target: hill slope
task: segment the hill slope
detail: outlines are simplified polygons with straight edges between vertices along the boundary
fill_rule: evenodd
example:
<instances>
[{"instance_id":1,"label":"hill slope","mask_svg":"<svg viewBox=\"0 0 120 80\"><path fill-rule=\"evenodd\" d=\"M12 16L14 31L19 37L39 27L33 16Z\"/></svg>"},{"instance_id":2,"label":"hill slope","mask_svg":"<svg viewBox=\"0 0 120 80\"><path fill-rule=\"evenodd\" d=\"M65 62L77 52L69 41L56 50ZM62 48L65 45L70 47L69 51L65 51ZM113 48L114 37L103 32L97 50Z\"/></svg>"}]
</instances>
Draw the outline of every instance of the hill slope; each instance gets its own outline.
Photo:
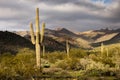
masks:
<instances>
[{"instance_id":1,"label":"hill slope","mask_svg":"<svg viewBox=\"0 0 120 80\"><path fill-rule=\"evenodd\" d=\"M99 37L93 40L95 41L92 43L92 46L100 46L101 43L104 43L106 45L119 43L120 41L120 29L113 30L109 30L104 29L100 30L96 30L96 32L103 32L104 34Z\"/></svg>"},{"instance_id":2,"label":"hill slope","mask_svg":"<svg viewBox=\"0 0 120 80\"><path fill-rule=\"evenodd\" d=\"M65 47L65 43L66 39L69 39L70 44L74 46L72 47L80 47L84 48L89 49L93 48L95 45L98 45L103 42L106 44L109 44L107 43L111 44L118 43L120 39L119 38L120 29L112 30L107 29L93 30L83 32L77 33L75 33L64 28L59 28L55 30L45 29L45 36L49 38L52 38L54 42L55 41L59 42L59 43L64 45ZM22 32L14 32L26 38L29 38L30 40L30 32L28 31L22 31L24 32L20 31Z\"/></svg>"},{"instance_id":3,"label":"hill slope","mask_svg":"<svg viewBox=\"0 0 120 80\"><path fill-rule=\"evenodd\" d=\"M84 39L80 36L76 34L71 31L68 30L64 28L60 28L55 30L45 29L45 36L49 38L51 38L55 41L59 42L59 43L64 45L65 48L65 43L66 39L68 39L70 44L71 44L72 47L78 47L87 48L91 48L91 46L90 46L88 41ZM22 31L24 32L20 31L18 32L13 32L20 35L28 39L30 39L30 32L28 31Z\"/></svg>"},{"instance_id":4,"label":"hill slope","mask_svg":"<svg viewBox=\"0 0 120 80\"><path fill-rule=\"evenodd\" d=\"M23 38L26 36L24 34L24 37L21 36L14 33L13 33L6 31L5 32L1 31L0 31L0 54L7 52L9 52L13 54L17 53L19 49L26 48L34 49L34 46L29 39L30 39L30 35L27 36L27 38ZM47 51L61 50L65 50L65 46L61 43L58 42L51 38L46 36L44 42L45 42L45 46Z\"/></svg>"},{"instance_id":5,"label":"hill slope","mask_svg":"<svg viewBox=\"0 0 120 80\"><path fill-rule=\"evenodd\" d=\"M0 31L0 52L1 54L5 52L9 52L15 54L19 49L24 48L29 48L33 49L33 47L32 43L28 40L20 36L10 32L4 31L6 32Z\"/></svg>"}]
</instances>

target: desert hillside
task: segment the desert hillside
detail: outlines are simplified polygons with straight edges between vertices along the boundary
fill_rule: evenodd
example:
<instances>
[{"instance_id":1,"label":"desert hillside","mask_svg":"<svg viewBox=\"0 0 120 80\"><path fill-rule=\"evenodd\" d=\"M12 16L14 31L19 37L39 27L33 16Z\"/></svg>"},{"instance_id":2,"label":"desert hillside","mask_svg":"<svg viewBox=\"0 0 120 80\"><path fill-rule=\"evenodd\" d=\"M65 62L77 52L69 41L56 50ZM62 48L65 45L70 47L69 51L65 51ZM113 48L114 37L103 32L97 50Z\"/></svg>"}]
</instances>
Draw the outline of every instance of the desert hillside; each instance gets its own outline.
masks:
<instances>
[{"instance_id":1,"label":"desert hillside","mask_svg":"<svg viewBox=\"0 0 120 80\"><path fill-rule=\"evenodd\" d=\"M118 43L120 40L120 29L112 30L106 29L96 30L92 30L83 32L75 33L65 28L60 28L53 30L49 29L45 29L45 36L54 40L64 45L65 45L65 42L67 38L72 46L73 47L79 47L87 49L91 49L95 46L98 46L102 43L107 44L105 45L110 44ZM21 31L17 32L13 32L15 33L30 40L30 32L28 31Z\"/></svg>"},{"instance_id":2,"label":"desert hillside","mask_svg":"<svg viewBox=\"0 0 120 80\"><path fill-rule=\"evenodd\" d=\"M24 37L14 33L6 31L0 31L0 54L7 52L9 53L13 53L13 54L17 53L19 49L27 48L34 49L34 46L29 39L28 41L28 37L30 40L30 38L29 34L26 38L26 34ZM62 51L60 50L65 50L65 46L64 43L60 43L57 41L56 41L53 39L49 37L45 36L45 40L43 41L46 43L44 43L46 50L51 51L57 50ZM23 33L19 32L20 33L22 34Z\"/></svg>"},{"instance_id":3,"label":"desert hillside","mask_svg":"<svg viewBox=\"0 0 120 80\"><path fill-rule=\"evenodd\" d=\"M0 31L0 52L1 54L5 52L13 53L13 54L17 53L18 50L22 48L29 48L33 49L34 47L30 41L20 36L10 32L4 31L6 32Z\"/></svg>"}]
</instances>

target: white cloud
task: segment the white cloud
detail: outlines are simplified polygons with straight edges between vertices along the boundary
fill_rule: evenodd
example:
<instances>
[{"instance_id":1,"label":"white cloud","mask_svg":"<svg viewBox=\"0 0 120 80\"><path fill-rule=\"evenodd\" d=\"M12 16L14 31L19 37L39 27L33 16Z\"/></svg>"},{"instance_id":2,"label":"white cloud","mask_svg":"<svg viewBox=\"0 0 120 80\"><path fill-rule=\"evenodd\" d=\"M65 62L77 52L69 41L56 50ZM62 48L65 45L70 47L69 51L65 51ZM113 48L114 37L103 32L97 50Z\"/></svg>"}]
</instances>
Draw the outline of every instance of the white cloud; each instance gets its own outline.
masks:
<instances>
[{"instance_id":1,"label":"white cloud","mask_svg":"<svg viewBox=\"0 0 120 80\"><path fill-rule=\"evenodd\" d=\"M29 23L30 21L35 22L35 8L38 7L40 8L40 16L41 22L43 21L47 23L47 28L52 28L58 26L66 27L67 28L72 29L74 25L74 30L83 31L81 30L97 29L99 26L99 28L115 26L120 27L120 18L118 13L120 13L120 9L119 7L120 5L119 0L113 0L113 2L109 4L105 4L105 3L100 1L96 2L92 2L91 0L33 0L9 0L11 1L5 0L0 0L0 27L1 31L4 27L2 26L6 26L8 30L12 30L14 29L19 30L28 29L29 27Z\"/></svg>"}]
</instances>

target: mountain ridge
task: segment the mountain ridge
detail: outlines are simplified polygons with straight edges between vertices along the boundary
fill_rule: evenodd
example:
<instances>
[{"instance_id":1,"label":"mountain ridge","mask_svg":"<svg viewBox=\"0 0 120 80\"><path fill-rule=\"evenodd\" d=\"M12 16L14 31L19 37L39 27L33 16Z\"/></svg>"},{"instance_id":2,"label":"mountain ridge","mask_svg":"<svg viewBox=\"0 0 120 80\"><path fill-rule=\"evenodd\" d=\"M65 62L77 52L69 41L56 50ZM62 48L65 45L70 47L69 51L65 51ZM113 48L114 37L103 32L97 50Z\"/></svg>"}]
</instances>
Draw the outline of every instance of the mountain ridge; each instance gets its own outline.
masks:
<instances>
[{"instance_id":1,"label":"mountain ridge","mask_svg":"<svg viewBox=\"0 0 120 80\"><path fill-rule=\"evenodd\" d=\"M54 30L49 29L45 29L45 36L51 37L53 39L61 43L65 42L66 38L68 38L70 43L71 44L77 47L90 48L94 47L90 44L95 44L99 43L97 44L103 43L101 42L107 43L108 40L109 42L111 38L111 40L115 37L120 35L116 35L120 33L120 29L112 30L107 29L109 28L97 30L93 30L77 33L75 33L65 28L58 28ZM28 30L26 33L27 36L31 34L30 33ZM118 42L119 42L119 38L118 37L115 41ZM25 35L23 36L24 37L25 37ZM21 35L22 36L21 34L18 35ZM118 41L117 40L118 38Z\"/></svg>"}]
</instances>

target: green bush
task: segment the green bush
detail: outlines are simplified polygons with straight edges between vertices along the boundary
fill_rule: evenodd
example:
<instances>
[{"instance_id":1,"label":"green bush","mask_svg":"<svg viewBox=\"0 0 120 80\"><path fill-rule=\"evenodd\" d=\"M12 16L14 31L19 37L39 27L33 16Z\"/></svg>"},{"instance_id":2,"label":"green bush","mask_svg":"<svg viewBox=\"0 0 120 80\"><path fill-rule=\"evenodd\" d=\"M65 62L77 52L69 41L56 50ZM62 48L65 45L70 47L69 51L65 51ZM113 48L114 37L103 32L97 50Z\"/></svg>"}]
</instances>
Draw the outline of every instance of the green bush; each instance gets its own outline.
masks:
<instances>
[{"instance_id":1,"label":"green bush","mask_svg":"<svg viewBox=\"0 0 120 80\"><path fill-rule=\"evenodd\" d=\"M91 76L101 76L102 74L102 70L90 69L92 70L87 70L84 75Z\"/></svg>"},{"instance_id":2,"label":"green bush","mask_svg":"<svg viewBox=\"0 0 120 80\"><path fill-rule=\"evenodd\" d=\"M35 75L35 66L34 68L35 64L35 55L32 51L28 49L25 49L21 51L16 55L14 55L6 53L0 56L1 61L0 62L0 79L1 79L5 78L6 80L10 79L14 79L15 78L20 77L20 79L24 77L31 77L34 73Z\"/></svg>"},{"instance_id":3,"label":"green bush","mask_svg":"<svg viewBox=\"0 0 120 80\"><path fill-rule=\"evenodd\" d=\"M70 52L70 57L73 58L71 57L76 58L82 58L86 56L87 56L87 54L85 50L79 49L73 48L75 49L71 49Z\"/></svg>"},{"instance_id":4,"label":"green bush","mask_svg":"<svg viewBox=\"0 0 120 80\"><path fill-rule=\"evenodd\" d=\"M91 76L110 76L108 77L112 76L116 76L117 75L115 71L109 70L105 71L107 70L95 69L90 69L92 70L87 70L84 74L84 75Z\"/></svg>"},{"instance_id":5,"label":"green bush","mask_svg":"<svg viewBox=\"0 0 120 80\"><path fill-rule=\"evenodd\" d=\"M82 67L80 63L79 59L73 58L72 59L70 58L68 59L67 57L66 59L59 61L56 63L57 67L59 67L65 70L80 70Z\"/></svg>"},{"instance_id":6,"label":"green bush","mask_svg":"<svg viewBox=\"0 0 120 80\"><path fill-rule=\"evenodd\" d=\"M59 52L55 51L57 52L47 53L44 58L45 60L46 58L49 62L54 63L58 61L56 60L63 60L66 56L65 52Z\"/></svg>"}]
</instances>

